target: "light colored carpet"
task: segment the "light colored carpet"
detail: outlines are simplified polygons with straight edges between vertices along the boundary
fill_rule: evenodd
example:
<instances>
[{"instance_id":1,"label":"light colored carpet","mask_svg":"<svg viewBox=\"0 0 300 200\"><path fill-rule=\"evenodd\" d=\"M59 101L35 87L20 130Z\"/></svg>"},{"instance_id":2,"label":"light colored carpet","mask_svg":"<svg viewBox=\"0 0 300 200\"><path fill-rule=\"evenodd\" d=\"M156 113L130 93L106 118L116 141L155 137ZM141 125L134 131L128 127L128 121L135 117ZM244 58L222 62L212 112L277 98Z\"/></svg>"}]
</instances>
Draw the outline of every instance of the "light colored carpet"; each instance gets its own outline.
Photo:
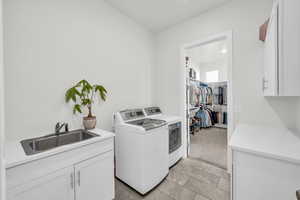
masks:
<instances>
[{"instance_id":1,"label":"light colored carpet","mask_svg":"<svg viewBox=\"0 0 300 200\"><path fill-rule=\"evenodd\" d=\"M211 128L207 129L202 129L197 132L195 132L195 135L191 135L191 146L190 157L196 159L204 161L225 169L227 168L227 129L215 128Z\"/></svg>"}]
</instances>

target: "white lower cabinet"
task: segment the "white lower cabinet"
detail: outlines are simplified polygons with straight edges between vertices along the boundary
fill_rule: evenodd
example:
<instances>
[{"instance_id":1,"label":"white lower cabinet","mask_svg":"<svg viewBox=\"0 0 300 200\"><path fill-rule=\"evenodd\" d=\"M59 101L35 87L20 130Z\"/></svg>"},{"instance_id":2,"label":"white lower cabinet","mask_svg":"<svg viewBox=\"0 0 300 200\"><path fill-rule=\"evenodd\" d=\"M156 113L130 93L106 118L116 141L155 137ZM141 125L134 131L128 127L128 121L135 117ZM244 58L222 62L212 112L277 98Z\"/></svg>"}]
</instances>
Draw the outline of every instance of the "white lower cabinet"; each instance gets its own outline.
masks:
<instances>
[{"instance_id":1,"label":"white lower cabinet","mask_svg":"<svg viewBox=\"0 0 300 200\"><path fill-rule=\"evenodd\" d=\"M233 200L296 200L296 191L300 189L300 165L285 161L269 157L243 152L233 150Z\"/></svg>"},{"instance_id":2,"label":"white lower cabinet","mask_svg":"<svg viewBox=\"0 0 300 200\"><path fill-rule=\"evenodd\" d=\"M103 143L87 146L77 150L59 154L12 168L7 170L7 179L8 185L7 194L8 200L110 200L114 199L114 163L113 159L114 155L113 146L113 138Z\"/></svg>"},{"instance_id":3,"label":"white lower cabinet","mask_svg":"<svg viewBox=\"0 0 300 200\"><path fill-rule=\"evenodd\" d=\"M8 200L55 200L53 199L60 200L74 200L74 178L73 180L74 168L70 167L55 172L47 175L38 179L33 180L25 184L19 186L8 191Z\"/></svg>"},{"instance_id":4,"label":"white lower cabinet","mask_svg":"<svg viewBox=\"0 0 300 200\"><path fill-rule=\"evenodd\" d=\"M97 200L101 199L106 200L110 200L114 198L112 195L114 192L114 182L111 180L114 180L114 172L112 167L113 163L113 157L110 153L105 155L96 157L85 161L76 165L75 166L75 175L76 185L75 190L76 200Z\"/></svg>"}]
</instances>

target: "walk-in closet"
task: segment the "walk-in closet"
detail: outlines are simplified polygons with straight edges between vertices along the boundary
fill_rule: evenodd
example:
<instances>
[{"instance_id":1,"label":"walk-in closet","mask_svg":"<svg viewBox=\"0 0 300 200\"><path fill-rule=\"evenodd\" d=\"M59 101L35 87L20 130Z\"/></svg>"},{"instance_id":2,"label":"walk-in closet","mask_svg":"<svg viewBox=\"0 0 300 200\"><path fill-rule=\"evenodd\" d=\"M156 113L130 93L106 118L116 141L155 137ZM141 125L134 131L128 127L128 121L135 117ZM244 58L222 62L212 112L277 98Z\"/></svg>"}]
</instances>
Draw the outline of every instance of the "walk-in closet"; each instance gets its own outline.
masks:
<instances>
[{"instance_id":1,"label":"walk-in closet","mask_svg":"<svg viewBox=\"0 0 300 200\"><path fill-rule=\"evenodd\" d=\"M187 116L190 145L189 150L189 157L195 159L201 160L225 169L227 168L227 141L228 111L227 105L228 97L228 87L227 48L225 39L193 48L187 51L186 57L187 79L187 88L188 116Z\"/></svg>"}]
</instances>

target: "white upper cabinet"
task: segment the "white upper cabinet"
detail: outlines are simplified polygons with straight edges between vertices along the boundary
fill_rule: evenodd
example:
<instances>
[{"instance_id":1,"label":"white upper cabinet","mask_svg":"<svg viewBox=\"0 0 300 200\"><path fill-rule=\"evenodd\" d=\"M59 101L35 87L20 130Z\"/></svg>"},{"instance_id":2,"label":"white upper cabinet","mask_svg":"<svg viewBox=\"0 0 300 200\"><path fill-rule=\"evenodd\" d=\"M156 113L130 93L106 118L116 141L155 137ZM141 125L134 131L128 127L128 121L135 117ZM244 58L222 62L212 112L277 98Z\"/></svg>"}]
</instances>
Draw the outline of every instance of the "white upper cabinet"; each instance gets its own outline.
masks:
<instances>
[{"instance_id":1,"label":"white upper cabinet","mask_svg":"<svg viewBox=\"0 0 300 200\"><path fill-rule=\"evenodd\" d=\"M275 2L270 19L265 43L264 56L264 67L263 90L265 96L300 96L300 19L300 0L280 0Z\"/></svg>"},{"instance_id":2,"label":"white upper cabinet","mask_svg":"<svg viewBox=\"0 0 300 200\"><path fill-rule=\"evenodd\" d=\"M264 72L263 85L264 95L267 96L274 96L278 95L279 84L278 77L278 23L278 4L276 4L273 9L272 12L269 22L267 36L266 35L264 54Z\"/></svg>"}]
</instances>

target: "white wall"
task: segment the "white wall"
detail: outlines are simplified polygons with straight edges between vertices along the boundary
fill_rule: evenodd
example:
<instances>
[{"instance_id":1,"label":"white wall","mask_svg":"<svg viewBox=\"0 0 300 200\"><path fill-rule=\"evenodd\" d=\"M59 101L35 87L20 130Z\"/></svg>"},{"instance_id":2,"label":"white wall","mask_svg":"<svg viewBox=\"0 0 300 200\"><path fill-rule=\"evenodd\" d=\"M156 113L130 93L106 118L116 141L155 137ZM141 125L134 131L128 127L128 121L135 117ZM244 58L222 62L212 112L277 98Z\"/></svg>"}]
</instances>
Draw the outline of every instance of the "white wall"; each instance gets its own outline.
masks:
<instances>
[{"instance_id":1,"label":"white wall","mask_svg":"<svg viewBox=\"0 0 300 200\"><path fill-rule=\"evenodd\" d=\"M2 0L0 0L0 200L5 200L5 176L4 157L4 80L3 61L3 33L2 20L3 22L2 15Z\"/></svg>"},{"instance_id":2,"label":"white wall","mask_svg":"<svg viewBox=\"0 0 300 200\"><path fill-rule=\"evenodd\" d=\"M299 98L272 98L268 99L263 97L261 84L262 80L263 64L263 45L258 39L258 29L260 24L262 24L269 15L272 7L272 0L234 0L229 3L224 5L162 32L157 35L157 48L156 52L157 58L156 62L157 66L154 72L153 102L162 107L163 111L173 114L181 114L184 118L184 112L181 106L184 95L183 66L181 66L180 49L184 44L191 43L198 40L202 40L208 37L225 31L232 30L233 34L233 88L234 96L233 103L235 112L236 123L256 123L277 126L285 126L291 128L296 127L297 123L297 113L294 108L298 106Z\"/></svg>"},{"instance_id":3,"label":"white wall","mask_svg":"<svg viewBox=\"0 0 300 200\"><path fill-rule=\"evenodd\" d=\"M227 67L227 61L225 60L220 61L222 62L209 63L205 63L199 64L200 74L200 80L202 81L206 81L206 72L214 71L218 71L219 73L219 82L226 81L228 80L227 75L228 68Z\"/></svg>"},{"instance_id":4,"label":"white wall","mask_svg":"<svg viewBox=\"0 0 300 200\"><path fill-rule=\"evenodd\" d=\"M228 80L227 73L228 70L227 65L227 60L224 59L219 61L206 63L198 63L200 64L193 63L193 60L190 56L189 67L194 69L196 72L196 80L203 81L201 82L206 82L206 72L214 71L218 71L219 73L219 82L226 81Z\"/></svg>"},{"instance_id":5,"label":"white wall","mask_svg":"<svg viewBox=\"0 0 300 200\"><path fill-rule=\"evenodd\" d=\"M110 130L111 126L112 113L120 109L149 105L151 100L151 70L153 63L153 35L137 24L101 0L4 0L4 30L5 44L4 48L6 87L5 97L6 101L6 135L8 139L17 139L46 134L52 132L57 121L65 121L70 122L71 129L81 127L81 116L73 116L71 106L64 103L64 94L66 89L82 79L86 79L94 83L103 84L108 90L109 94L106 102L94 106L94 113L98 119L98 127Z\"/></svg>"}]
</instances>

